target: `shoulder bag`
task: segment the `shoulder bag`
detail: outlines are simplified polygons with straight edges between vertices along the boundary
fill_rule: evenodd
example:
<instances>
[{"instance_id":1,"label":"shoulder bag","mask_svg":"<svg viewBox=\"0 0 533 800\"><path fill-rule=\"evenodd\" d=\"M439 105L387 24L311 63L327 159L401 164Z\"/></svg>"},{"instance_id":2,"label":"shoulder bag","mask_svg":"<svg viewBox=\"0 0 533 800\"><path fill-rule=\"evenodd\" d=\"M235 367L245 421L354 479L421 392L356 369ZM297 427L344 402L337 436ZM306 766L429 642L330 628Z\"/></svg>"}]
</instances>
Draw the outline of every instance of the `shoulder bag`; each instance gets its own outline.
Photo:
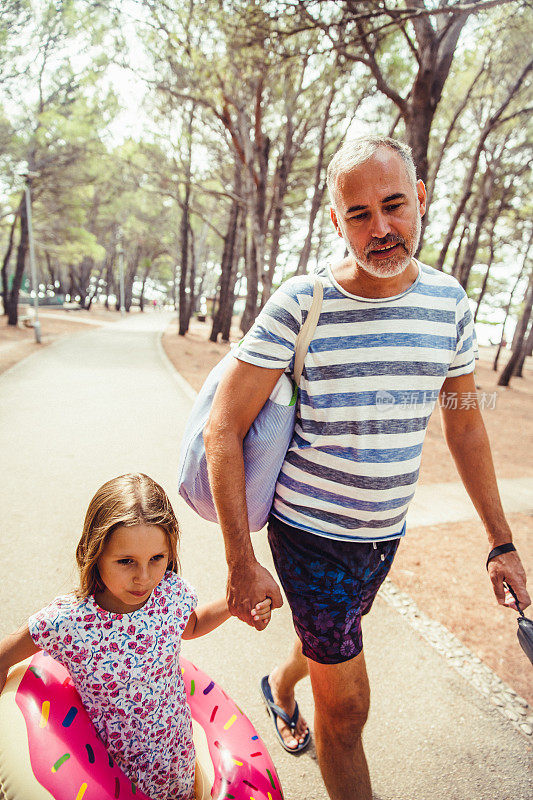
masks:
<instances>
[{"instance_id":1,"label":"shoulder bag","mask_svg":"<svg viewBox=\"0 0 533 800\"><path fill-rule=\"evenodd\" d=\"M281 376L273 391L251 426L243 442L243 450L249 527L251 531L258 531L266 524L273 500L278 476L291 441L295 425L297 392L305 358L319 318L323 299L323 283L315 276L312 304L296 340L293 380L287 372ZM203 518L210 521L218 521L209 483L203 435L217 386L233 358L233 353L229 352L210 372L197 397L187 423L180 451L179 476L179 493L192 508Z\"/></svg>"}]
</instances>

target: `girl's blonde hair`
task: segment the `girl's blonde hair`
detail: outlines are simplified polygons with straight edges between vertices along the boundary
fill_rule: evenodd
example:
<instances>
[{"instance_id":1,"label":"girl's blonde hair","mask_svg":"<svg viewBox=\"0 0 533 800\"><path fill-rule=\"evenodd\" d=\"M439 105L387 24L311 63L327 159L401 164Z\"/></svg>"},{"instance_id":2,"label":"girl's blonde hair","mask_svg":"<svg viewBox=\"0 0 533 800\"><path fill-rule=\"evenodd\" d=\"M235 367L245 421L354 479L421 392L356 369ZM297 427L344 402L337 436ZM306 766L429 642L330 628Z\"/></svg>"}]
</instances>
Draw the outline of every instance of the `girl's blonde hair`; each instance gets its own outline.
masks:
<instances>
[{"instance_id":1,"label":"girl's blonde hair","mask_svg":"<svg viewBox=\"0 0 533 800\"><path fill-rule=\"evenodd\" d=\"M140 524L156 525L165 532L169 549L169 560L167 569L176 572L180 569L178 556L179 526L170 502L163 488L147 475L140 473L129 473L112 479L100 487L90 502L86 515L82 534L76 550L76 556L80 577L80 584L77 593L80 598L85 598L103 587L98 571L97 562L105 546L115 529L120 526L132 526Z\"/></svg>"}]
</instances>

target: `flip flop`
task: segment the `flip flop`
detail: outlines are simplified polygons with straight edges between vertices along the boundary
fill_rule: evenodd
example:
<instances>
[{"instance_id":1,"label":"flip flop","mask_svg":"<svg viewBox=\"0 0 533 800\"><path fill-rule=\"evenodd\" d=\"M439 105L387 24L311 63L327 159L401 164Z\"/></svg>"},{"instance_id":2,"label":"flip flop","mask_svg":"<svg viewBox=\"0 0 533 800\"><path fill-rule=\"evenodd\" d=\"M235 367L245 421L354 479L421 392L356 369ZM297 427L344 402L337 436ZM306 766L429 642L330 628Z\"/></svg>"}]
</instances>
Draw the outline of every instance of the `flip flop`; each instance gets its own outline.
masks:
<instances>
[{"instance_id":1,"label":"flip flop","mask_svg":"<svg viewBox=\"0 0 533 800\"><path fill-rule=\"evenodd\" d=\"M303 742L297 744L295 748L289 747L285 742L278 728L276 720L278 717L288 725L293 735L299 718L299 710L297 702L292 717L274 702L272 692L267 675L261 679L260 690L268 712L272 718L276 734L282 747L289 753L296 753L301 752L309 746L311 735L308 729Z\"/></svg>"}]
</instances>

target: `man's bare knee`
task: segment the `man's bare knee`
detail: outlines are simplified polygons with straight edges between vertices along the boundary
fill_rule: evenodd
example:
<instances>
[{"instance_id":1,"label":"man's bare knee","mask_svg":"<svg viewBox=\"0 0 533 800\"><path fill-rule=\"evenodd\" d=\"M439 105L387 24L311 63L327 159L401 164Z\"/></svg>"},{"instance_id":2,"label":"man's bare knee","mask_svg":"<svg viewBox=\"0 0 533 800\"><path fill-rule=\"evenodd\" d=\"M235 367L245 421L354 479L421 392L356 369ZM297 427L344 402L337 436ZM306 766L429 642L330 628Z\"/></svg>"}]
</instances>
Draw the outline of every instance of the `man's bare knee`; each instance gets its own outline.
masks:
<instances>
[{"instance_id":1,"label":"man's bare knee","mask_svg":"<svg viewBox=\"0 0 533 800\"><path fill-rule=\"evenodd\" d=\"M322 707L320 703L316 705L317 722L321 727L326 736L335 740L340 747L351 747L356 739L360 737L367 720L369 711L369 699L367 695L354 694L341 698Z\"/></svg>"},{"instance_id":2,"label":"man's bare knee","mask_svg":"<svg viewBox=\"0 0 533 800\"><path fill-rule=\"evenodd\" d=\"M310 661L309 665L315 703L316 725L324 736L341 747L351 748L361 735L368 716L370 700L370 691L363 651L351 661L333 665L323 665Z\"/></svg>"}]
</instances>

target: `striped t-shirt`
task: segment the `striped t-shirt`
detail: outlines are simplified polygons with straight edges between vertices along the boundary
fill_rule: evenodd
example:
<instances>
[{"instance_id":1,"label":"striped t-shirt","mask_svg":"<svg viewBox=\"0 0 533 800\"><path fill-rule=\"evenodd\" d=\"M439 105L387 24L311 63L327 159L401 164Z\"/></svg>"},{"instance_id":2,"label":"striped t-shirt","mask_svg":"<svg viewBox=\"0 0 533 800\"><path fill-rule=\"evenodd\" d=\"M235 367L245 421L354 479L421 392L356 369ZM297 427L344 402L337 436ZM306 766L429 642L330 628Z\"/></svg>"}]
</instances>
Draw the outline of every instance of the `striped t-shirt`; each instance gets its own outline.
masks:
<instances>
[{"instance_id":1,"label":"striped t-shirt","mask_svg":"<svg viewBox=\"0 0 533 800\"><path fill-rule=\"evenodd\" d=\"M318 324L306 356L300 384L295 431L277 482L272 513L286 524L338 540L385 540L403 535L406 512L417 483L423 442L428 422L445 378L473 372L476 346L472 316L466 294L455 278L420 263L418 278L404 293L390 298L374 299L357 297L343 290L330 271L320 277L324 285L324 297ZM313 278L301 275L285 282L268 301L235 354L241 360L262 367L292 369L296 337L312 302Z\"/></svg>"}]
</instances>

